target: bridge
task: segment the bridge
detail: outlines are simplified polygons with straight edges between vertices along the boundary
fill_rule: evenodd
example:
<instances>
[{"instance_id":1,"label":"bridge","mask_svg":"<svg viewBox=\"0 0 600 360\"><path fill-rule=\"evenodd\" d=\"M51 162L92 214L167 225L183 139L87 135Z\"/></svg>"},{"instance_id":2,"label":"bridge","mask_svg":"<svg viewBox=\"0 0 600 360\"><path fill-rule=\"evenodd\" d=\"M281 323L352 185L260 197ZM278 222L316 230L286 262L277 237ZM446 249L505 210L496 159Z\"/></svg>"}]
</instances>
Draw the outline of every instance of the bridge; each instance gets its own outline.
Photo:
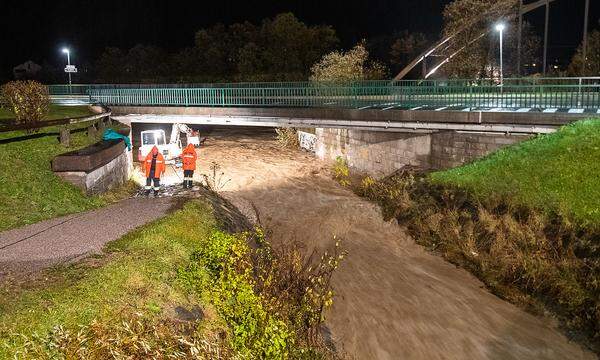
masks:
<instances>
[{"instance_id":1,"label":"bridge","mask_svg":"<svg viewBox=\"0 0 600 360\"><path fill-rule=\"evenodd\" d=\"M116 119L130 124L141 123L168 124L179 122L194 125L218 125L317 128L317 155L323 158L347 157L352 165L363 170L385 173L406 164L440 168L458 165L535 134L554 132L559 127L579 119L600 116L600 77L582 78L531 78L505 79L502 87L493 80L438 80L362 81L338 83L284 82L279 83L177 84L160 85L148 84L50 86L49 91L54 101L97 103L110 107Z\"/></svg>"}]
</instances>

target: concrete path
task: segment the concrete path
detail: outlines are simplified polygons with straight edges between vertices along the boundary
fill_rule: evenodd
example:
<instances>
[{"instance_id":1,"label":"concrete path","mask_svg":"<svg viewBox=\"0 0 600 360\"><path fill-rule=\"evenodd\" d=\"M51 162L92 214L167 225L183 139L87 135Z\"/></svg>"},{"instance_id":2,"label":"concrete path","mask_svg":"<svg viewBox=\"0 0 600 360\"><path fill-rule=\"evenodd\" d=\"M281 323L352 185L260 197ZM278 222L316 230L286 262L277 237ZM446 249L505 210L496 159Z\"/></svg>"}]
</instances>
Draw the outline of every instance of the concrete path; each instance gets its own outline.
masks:
<instances>
[{"instance_id":1,"label":"concrete path","mask_svg":"<svg viewBox=\"0 0 600 360\"><path fill-rule=\"evenodd\" d=\"M101 209L66 216L42 222L16 229L0 233L0 280L6 273L30 273L50 266L72 261L93 253L99 253L106 243L118 239L132 230L165 215L173 205L173 200L169 198L131 198Z\"/></svg>"}]
</instances>

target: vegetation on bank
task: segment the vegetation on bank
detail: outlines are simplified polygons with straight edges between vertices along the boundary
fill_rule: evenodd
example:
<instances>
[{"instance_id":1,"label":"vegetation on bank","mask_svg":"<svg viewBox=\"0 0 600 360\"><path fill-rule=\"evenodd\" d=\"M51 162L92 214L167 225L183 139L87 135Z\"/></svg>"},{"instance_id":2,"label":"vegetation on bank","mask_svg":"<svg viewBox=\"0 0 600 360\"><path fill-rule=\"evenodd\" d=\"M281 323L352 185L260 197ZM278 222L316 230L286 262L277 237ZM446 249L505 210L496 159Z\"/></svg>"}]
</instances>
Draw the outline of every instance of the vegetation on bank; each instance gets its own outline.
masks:
<instances>
[{"instance_id":1,"label":"vegetation on bank","mask_svg":"<svg viewBox=\"0 0 600 360\"><path fill-rule=\"evenodd\" d=\"M596 120L584 120L565 126L554 134L540 135L530 140L498 151L485 158L466 165L449 170L434 173L430 176L434 183L457 186L466 190L481 200L492 198L509 199L525 206L558 212L573 220L580 222L585 226L600 226L600 122Z\"/></svg>"},{"instance_id":2,"label":"vegetation on bank","mask_svg":"<svg viewBox=\"0 0 600 360\"><path fill-rule=\"evenodd\" d=\"M354 187L357 193L380 204L387 220L393 218L406 227L417 242L477 275L495 294L535 312L552 312L572 335L600 353L600 237L600 219L598 212L600 192L597 188L600 171L597 160L600 154L600 121L586 120L562 128L555 134L539 136L533 139L497 152L485 158L455 169L427 174L406 170L380 180L367 177ZM350 179L341 169L344 165L338 161L335 173L337 178Z\"/></svg>"},{"instance_id":3,"label":"vegetation on bank","mask_svg":"<svg viewBox=\"0 0 600 360\"><path fill-rule=\"evenodd\" d=\"M329 281L342 256L339 252L324 256L310 267L294 248L277 250L270 246L261 231L241 234L229 234L220 230L210 206L202 200L191 200L182 209L163 219L139 229L106 247L106 255L77 265L52 271L41 284L31 285L29 290L0 287L0 358L14 356L24 359L84 358L101 359L111 357L136 359L167 358L225 359L232 358L269 359L293 358L314 359L335 357L324 345L319 334L324 309L331 305L332 294Z\"/></svg>"}]
</instances>

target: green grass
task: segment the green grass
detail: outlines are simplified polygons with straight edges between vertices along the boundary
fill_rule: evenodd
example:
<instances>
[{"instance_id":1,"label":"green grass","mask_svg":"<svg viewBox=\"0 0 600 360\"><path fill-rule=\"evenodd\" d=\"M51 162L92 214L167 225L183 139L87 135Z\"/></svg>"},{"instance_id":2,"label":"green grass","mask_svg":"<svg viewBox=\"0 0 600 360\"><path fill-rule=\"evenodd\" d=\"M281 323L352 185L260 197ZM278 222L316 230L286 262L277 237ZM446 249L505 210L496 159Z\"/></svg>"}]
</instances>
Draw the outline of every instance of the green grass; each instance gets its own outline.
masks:
<instances>
[{"instance_id":1,"label":"green grass","mask_svg":"<svg viewBox=\"0 0 600 360\"><path fill-rule=\"evenodd\" d=\"M89 145L99 139L88 139L87 134L83 132L72 133L71 142L71 147L67 148L59 143L55 129L50 128L42 130L38 137L30 138L22 138L27 134L19 132L0 133L0 231L32 223L62 215L84 211L105 205L106 201L100 197L88 197L81 190L57 177L51 170L51 160L56 156L65 152ZM2 144L2 140L20 138L19 140Z\"/></svg>"},{"instance_id":2,"label":"green grass","mask_svg":"<svg viewBox=\"0 0 600 360\"><path fill-rule=\"evenodd\" d=\"M210 206L200 200L186 203L183 209L131 233L107 246L107 256L95 260L101 264L93 266L86 264L53 270L52 274L30 290L17 290L0 287L0 359L9 358L22 344L22 339L14 334L29 336L35 333L42 336L50 331L56 325L76 330L79 325L88 325L93 319L112 323L123 312L129 311L153 314L168 314L172 307L198 305L185 295L181 287L176 285L177 269L189 262L190 256L217 227Z\"/></svg>"},{"instance_id":3,"label":"green grass","mask_svg":"<svg viewBox=\"0 0 600 360\"><path fill-rule=\"evenodd\" d=\"M450 170L433 173L431 177L434 182L456 185L468 189L481 199L495 196L510 197L522 204L548 210L557 210L585 225L600 226L600 120L582 120L562 128L554 134L542 135L516 145L501 150L473 163Z\"/></svg>"},{"instance_id":4,"label":"green grass","mask_svg":"<svg viewBox=\"0 0 600 360\"><path fill-rule=\"evenodd\" d=\"M62 106L53 104L50 108L50 111L46 119L49 120L79 117L93 114L87 106ZM14 114L7 109L4 108L0 108L0 121L5 120L14 119Z\"/></svg>"}]
</instances>

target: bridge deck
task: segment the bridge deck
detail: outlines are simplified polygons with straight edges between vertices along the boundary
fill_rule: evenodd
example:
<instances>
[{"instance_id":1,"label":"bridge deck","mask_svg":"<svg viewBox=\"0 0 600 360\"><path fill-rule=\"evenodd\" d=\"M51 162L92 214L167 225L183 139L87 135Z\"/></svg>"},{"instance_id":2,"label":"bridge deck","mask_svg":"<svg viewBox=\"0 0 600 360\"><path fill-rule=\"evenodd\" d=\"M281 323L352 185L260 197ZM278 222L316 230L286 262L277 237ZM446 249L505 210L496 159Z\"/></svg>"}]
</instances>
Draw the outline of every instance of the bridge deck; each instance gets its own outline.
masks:
<instances>
[{"instance_id":1,"label":"bridge deck","mask_svg":"<svg viewBox=\"0 0 600 360\"><path fill-rule=\"evenodd\" d=\"M188 124L209 125L233 125L283 127L325 127L400 132L426 132L446 130L481 132L524 133L528 134L554 132L558 127L588 116L590 114L562 112L549 113L537 112L499 112L431 110L400 110L362 109L308 108L250 108L232 107L228 108L202 107L111 106L115 119L128 123L136 122L151 123L171 123L180 122Z\"/></svg>"}]
</instances>

